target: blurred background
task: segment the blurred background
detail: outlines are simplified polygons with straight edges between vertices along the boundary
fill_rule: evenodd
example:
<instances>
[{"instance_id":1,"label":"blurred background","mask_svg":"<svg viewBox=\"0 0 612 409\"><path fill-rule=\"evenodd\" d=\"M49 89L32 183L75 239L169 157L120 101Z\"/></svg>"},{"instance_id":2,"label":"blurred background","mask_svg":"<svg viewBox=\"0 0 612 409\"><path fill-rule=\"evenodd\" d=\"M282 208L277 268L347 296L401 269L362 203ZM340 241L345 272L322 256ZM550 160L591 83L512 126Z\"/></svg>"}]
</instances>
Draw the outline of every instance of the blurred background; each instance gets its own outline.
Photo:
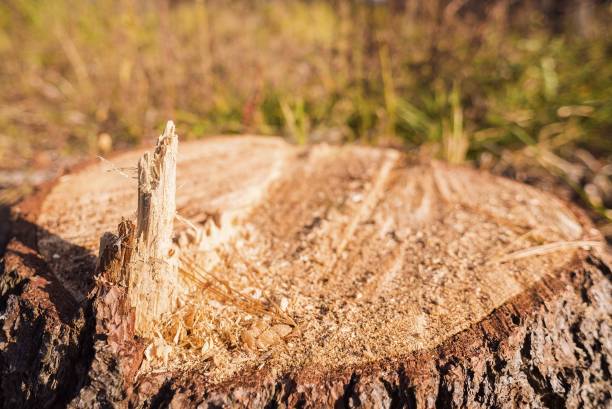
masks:
<instances>
[{"instance_id":1,"label":"blurred background","mask_svg":"<svg viewBox=\"0 0 612 409\"><path fill-rule=\"evenodd\" d=\"M152 142L168 118L174 119L182 139L204 138L209 135L248 133L283 136L295 143L358 143L397 147L419 158L431 157L481 168L539 186L574 202L586 209L603 232L612 239L612 2L591 0L486 0L218 1L214 0L3 0L0 4L0 203L10 204L31 191L33 186L56 175L62 168L94 155L110 157L114 151Z\"/></svg>"}]
</instances>

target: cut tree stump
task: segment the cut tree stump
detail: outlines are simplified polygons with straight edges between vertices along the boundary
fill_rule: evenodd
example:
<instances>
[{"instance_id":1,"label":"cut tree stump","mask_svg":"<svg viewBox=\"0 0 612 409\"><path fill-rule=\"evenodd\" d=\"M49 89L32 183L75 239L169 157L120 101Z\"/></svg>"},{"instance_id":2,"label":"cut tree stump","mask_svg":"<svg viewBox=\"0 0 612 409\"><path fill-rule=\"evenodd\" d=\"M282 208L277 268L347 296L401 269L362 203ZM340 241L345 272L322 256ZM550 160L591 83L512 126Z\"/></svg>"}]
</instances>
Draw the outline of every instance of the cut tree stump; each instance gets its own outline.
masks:
<instances>
[{"instance_id":1,"label":"cut tree stump","mask_svg":"<svg viewBox=\"0 0 612 409\"><path fill-rule=\"evenodd\" d=\"M355 146L293 146L273 137L222 137L180 144L177 157L173 126L168 128L147 160L141 151L126 152L106 161L85 164L44 187L12 210L11 234L0 279L0 402L2 407L279 407L605 407L610 405L612 277L600 235L581 211L554 197L521 184L464 167L415 162L397 151Z\"/></svg>"}]
</instances>

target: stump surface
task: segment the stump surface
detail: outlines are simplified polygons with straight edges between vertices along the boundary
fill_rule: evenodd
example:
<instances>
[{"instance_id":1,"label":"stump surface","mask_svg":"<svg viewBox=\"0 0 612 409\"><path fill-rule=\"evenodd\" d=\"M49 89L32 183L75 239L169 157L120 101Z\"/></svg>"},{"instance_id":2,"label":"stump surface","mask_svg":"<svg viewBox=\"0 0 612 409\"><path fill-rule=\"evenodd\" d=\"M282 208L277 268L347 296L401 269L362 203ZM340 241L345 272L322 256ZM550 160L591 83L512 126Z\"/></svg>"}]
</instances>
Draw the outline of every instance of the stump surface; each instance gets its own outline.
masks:
<instances>
[{"instance_id":1,"label":"stump surface","mask_svg":"<svg viewBox=\"0 0 612 409\"><path fill-rule=\"evenodd\" d=\"M571 351L587 349L583 341L566 341L562 333L576 320L593 323L589 343L599 338L598 357L610 353L610 289L607 266L590 252L599 235L582 214L554 197L518 183L465 168L440 164L413 164L397 151L350 146L293 147L276 138L218 138L181 144L178 149L176 210L183 222L175 221L175 241L211 279L218 279L239 293L278 309L296 325L281 324L273 313L243 309L186 278L182 285L214 314L207 340L190 340L189 332L174 326L176 345L162 358L148 355L134 379L133 404L152 405L149 396L189 404L201 401L262 406L273 401L293 405L359 405L367 401L488 405L496 389L516 385L507 394L526 401L552 392L565 396L541 374L543 380L532 380L520 370L548 361L545 371L574 364ZM78 303L85 303L91 289L98 241L105 231L115 231L122 217L134 217L136 181L133 168L142 152L129 152L64 176L38 200L39 210L29 215L38 232L32 248L49 267L48 275ZM609 381L606 363L599 366L589 388L599 397ZM567 350L567 360L551 350L531 350L534 345L547 346L546 335ZM183 343L197 346L199 351L182 352ZM523 356L515 369L509 356ZM194 225L202 235L194 240L190 231ZM583 282L587 270L590 283Z\"/></svg>"}]
</instances>

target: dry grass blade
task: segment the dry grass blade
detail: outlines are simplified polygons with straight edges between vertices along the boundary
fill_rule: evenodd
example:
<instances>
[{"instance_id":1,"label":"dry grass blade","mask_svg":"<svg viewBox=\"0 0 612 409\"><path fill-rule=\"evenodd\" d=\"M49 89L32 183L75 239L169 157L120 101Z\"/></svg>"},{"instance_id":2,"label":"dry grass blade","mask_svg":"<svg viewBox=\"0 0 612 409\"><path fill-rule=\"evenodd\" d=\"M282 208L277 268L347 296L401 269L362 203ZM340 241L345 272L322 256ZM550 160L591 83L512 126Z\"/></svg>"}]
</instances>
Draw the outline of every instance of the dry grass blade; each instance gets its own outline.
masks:
<instances>
[{"instance_id":1,"label":"dry grass blade","mask_svg":"<svg viewBox=\"0 0 612 409\"><path fill-rule=\"evenodd\" d=\"M182 254L180 258L181 263L179 268L182 275L190 281L197 285L199 289L206 291L215 295L221 301L231 304L248 313L259 315L269 315L279 322L293 326L297 326L294 320L286 314L274 303L270 301L268 297L264 297L269 305L259 300L242 293L232 288L228 282L217 277L203 270L192 255Z\"/></svg>"},{"instance_id":2,"label":"dry grass blade","mask_svg":"<svg viewBox=\"0 0 612 409\"><path fill-rule=\"evenodd\" d=\"M176 219L183 223L192 229L197 232L200 231L200 227L199 229L194 222L185 217L181 215L177 212L175 215Z\"/></svg>"},{"instance_id":3,"label":"dry grass blade","mask_svg":"<svg viewBox=\"0 0 612 409\"><path fill-rule=\"evenodd\" d=\"M101 161L107 164L111 167L107 172L114 172L128 179L136 179L137 167L117 167L114 163L107 159L103 157L98 155L97 158ZM130 172L134 175L130 176L127 172Z\"/></svg>"},{"instance_id":4,"label":"dry grass blade","mask_svg":"<svg viewBox=\"0 0 612 409\"><path fill-rule=\"evenodd\" d=\"M489 264L497 262L497 263L501 263L524 258L548 254L555 252L572 249L585 248L602 247L604 243L598 241L579 240L581 241L564 241L549 243L516 251L500 257L493 259Z\"/></svg>"},{"instance_id":5,"label":"dry grass blade","mask_svg":"<svg viewBox=\"0 0 612 409\"><path fill-rule=\"evenodd\" d=\"M256 272L259 276L263 276L266 274L261 271L259 267L247 260L245 256L233 245L233 249L238 258L247 268L246 270L249 277L262 291L262 295L271 306L272 306L276 313L284 318L286 323L295 327L299 325L286 313L283 310L274 300L265 294L265 290L263 285L259 279L253 274L252 274L251 270Z\"/></svg>"}]
</instances>

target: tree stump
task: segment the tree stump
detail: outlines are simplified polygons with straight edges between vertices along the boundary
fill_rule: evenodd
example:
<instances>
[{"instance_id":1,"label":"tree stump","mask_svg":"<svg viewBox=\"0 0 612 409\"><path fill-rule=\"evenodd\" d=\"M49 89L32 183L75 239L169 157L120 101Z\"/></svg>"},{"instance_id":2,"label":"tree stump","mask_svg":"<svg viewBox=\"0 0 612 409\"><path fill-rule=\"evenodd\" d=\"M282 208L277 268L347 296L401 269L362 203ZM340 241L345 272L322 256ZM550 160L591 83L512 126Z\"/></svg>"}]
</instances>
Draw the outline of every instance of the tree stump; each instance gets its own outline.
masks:
<instances>
[{"instance_id":1,"label":"tree stump","mask_svg":"<svg viewBox=\"0 0 612 409\"><path fill-rule=\"evenodd\" d=\"M602 239L581 210L528 186L463 167L412 161L398 151L354 146L293 146L273 137L222 137L179 144L175 183L172 162L161 147L174 144L173 128L167 128L151 158L142 160L143 151L126 152L106 161L85 164L47 185L12 210L11 234L0 279L0 400L3 407L314 407L603 407L610 404L611 310L611 272L601 247ZM159 220L143 224L143 216L163 206ZM176 182L176 198L163 196L172 191Z\"/></svg>"}]
</instances>

